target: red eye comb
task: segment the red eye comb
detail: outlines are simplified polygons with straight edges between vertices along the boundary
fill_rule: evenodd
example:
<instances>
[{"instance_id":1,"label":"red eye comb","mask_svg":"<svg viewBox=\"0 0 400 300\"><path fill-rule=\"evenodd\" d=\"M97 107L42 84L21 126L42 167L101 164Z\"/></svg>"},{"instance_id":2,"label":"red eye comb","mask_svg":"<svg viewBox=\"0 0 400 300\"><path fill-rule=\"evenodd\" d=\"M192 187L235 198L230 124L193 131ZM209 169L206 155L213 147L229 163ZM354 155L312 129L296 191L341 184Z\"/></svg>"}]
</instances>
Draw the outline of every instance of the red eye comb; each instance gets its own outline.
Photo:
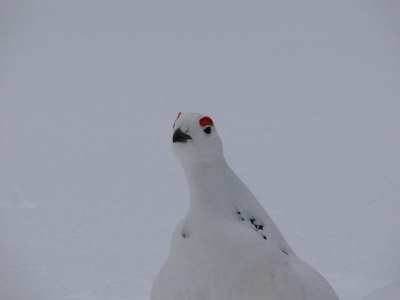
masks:
<instances>
[{"instance_id":1,"label":"red eye comb","mask_svg":"<svg viewBox=\"0 0 400 300\"><path fill-rule=\"evenodd\" d=\"M180 112L179 112L177 117L176 120L179 118L182 113Z\"/></svg>"},{"instance_id":2,"label":"red eye comb","mask_svg":"<svg viewBox=\"0 0 400 300\"><path fill-rule=\"evenodd\" d=\"M200 118L199 123L201 127L208 126L206 125L213 126L213 122L211 118L207 116L203 116L205 117Z\"/></svg>"}]
</instances>

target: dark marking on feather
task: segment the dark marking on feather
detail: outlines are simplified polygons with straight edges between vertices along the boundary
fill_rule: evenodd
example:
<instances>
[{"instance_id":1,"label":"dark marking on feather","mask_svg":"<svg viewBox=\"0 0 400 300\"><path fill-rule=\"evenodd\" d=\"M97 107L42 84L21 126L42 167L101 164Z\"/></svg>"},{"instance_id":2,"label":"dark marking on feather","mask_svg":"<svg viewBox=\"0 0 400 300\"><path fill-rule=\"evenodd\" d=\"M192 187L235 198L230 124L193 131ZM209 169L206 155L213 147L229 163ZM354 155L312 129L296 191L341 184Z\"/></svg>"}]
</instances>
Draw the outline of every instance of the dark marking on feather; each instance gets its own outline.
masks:
<instances>
[{"instance_id":1,"label":"dark marking on feather","mask_svg":"<svg viewBox=\"0 0 400 300\"><path fill-rule=\"evenodd\" d=\"M187 233L185 229L182 229L181 233L182 237L186 239L189 235Z\"/></svg>"}]
</instances>

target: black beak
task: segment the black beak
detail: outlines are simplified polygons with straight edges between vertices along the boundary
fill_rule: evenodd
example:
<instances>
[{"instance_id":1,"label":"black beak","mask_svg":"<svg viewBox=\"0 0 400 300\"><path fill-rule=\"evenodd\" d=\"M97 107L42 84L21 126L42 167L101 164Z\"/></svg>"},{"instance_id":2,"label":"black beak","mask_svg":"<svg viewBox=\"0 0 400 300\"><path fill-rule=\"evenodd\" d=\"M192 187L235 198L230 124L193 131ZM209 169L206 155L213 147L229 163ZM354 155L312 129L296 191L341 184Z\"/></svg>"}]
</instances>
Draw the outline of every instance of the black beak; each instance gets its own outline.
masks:
<instances>
[{"instance_id":1,"label":"black beak","mask_svg":"<svg viewBox=\"0 0 400 300\"><path fill-rule=\"evenodd\" d=\"M173 143L179 142L182 143L186 143L188 139L190 139L192 138L188 135L184 133L179 128L174 132L173 137Z\"/></svg>"}]
</instances>

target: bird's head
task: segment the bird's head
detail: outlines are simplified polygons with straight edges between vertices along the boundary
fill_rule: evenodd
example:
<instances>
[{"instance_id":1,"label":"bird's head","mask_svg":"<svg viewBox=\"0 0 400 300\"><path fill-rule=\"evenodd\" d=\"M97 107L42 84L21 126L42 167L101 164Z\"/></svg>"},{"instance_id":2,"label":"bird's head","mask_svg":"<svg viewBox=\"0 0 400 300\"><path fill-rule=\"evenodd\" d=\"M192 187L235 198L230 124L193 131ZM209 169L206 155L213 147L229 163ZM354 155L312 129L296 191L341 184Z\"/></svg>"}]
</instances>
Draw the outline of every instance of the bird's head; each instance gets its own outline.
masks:
<instances>
[{"instance_id":1,"label":"bird's head","mask_svg":"<svg viewBox=\"0 0 400 300\"><path fill-rule=\"evenodd\" d=\"M222 143L219 137L213 121L210 117L195 113L179 113L174 123L173 128L172 146L174 154L182 163L199 162L212 163L219 159L223 158L223 150Z\"/></svg>"}]
</instances>

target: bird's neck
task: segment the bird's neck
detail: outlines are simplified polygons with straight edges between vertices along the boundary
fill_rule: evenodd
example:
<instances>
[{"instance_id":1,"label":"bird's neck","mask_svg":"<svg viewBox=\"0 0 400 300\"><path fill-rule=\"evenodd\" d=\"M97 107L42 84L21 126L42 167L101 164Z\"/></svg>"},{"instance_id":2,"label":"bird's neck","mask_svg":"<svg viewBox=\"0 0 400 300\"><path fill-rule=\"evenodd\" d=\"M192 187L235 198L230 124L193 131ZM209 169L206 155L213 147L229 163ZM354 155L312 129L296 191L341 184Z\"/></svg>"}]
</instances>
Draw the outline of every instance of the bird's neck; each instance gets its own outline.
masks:
<instances>
[{"instance_id":1,"label":"bird's neck","mask_svg":"<svg viewBox=\"0 0 400 300\"><path fill-rule=\"evenodd\" d=\"M227 164L226 160L222 156L222 158L211 163L199 162L188 164L183 164L185 173L188 183L190 194L190 209L198 211L211 211L215 212L222 211L226 211L226 209L230 204L229 198L233 195L230 195L232 189L230 185L233 182L228 179L232 177L232 171Z\"/></svg>"}]
</instances>

